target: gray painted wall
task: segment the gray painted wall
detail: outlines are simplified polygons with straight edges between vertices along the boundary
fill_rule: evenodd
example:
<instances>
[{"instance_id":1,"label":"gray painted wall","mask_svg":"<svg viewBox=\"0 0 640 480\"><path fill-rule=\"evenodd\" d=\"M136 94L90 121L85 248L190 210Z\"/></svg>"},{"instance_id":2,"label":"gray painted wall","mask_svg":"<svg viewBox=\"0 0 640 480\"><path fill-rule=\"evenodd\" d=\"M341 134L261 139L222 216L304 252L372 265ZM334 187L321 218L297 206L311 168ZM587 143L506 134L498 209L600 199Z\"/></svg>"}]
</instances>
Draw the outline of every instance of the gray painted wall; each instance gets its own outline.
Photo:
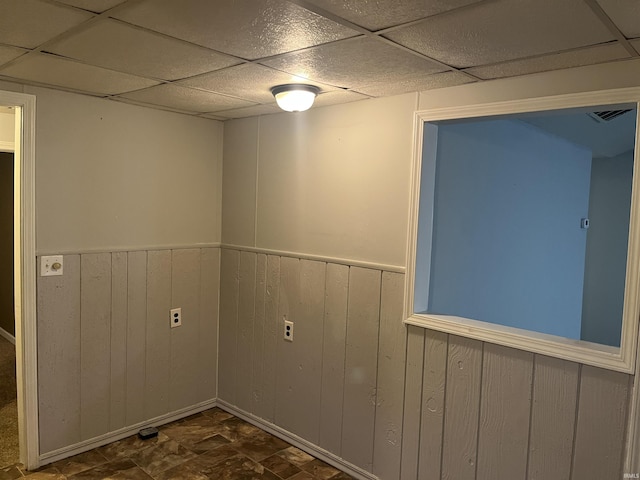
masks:
<instances>
[{"instance_id":1,"label":"gray painted wall","mask_svg":"<svg viewBox=\"0 0 640 480\"><path fill-rule=\"evenodd\" d=\"M219 284L219 248L119 252L64 256L64 276L38 277L38 355L40 446L42 454L133 425L216 397L218 300ZM182 307L182 327L170 329L169 309Z\"/></svg>"},{"instance_id":2,"label":"gray painted wall","mask_svg":"<svg viewBox=\"0 0 640 480\"><path fill-rule=\"evenodd\" d=\"M582 340L616 346L620 345L629 227L633 166L633 155L631 151L613 158L594 159L592 163L591 190L589 205L589 215L591 225L588 231L586 252L582 325Z\"/></svg>"},{"instance_id":3,"label":"gray painted wall","mask_svg":"<svg viewBox=\"0 0 640 480\"><path fill-rule=\"evenodd\" d=\"M620 478L628 397L632 376L609 371L402 324L403 275L385 271L222 248L221 261L219 397L242 410L277 425L386 480L486 479L595 480ZM294 321L294 342L282 340L283 318Z\"/></svg>"}]
</instances>

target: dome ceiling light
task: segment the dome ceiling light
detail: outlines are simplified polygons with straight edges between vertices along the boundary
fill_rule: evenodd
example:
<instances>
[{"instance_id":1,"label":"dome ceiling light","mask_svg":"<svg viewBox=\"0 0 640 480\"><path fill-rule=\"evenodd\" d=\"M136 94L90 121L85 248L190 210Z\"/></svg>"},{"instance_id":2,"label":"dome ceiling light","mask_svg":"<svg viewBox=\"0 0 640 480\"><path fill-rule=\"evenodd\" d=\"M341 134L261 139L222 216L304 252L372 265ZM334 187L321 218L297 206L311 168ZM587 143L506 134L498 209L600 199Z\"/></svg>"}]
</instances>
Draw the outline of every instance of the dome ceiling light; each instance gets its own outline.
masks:
<instances>
[{"instance_id":1,"label":"dome ceiling light","mask_svg":"<svg viewBox=\"0 0 640 480\"><path fill-rule=\"evenodd\" d=\"M274 96L279 107L284 110L290 112L300 112L308 110L314 103L315 98L320 91L318 87L312 85L300 84L289 84L285 85L281 85L271 88L271 92Z\"/></svg>"}]
</instances>

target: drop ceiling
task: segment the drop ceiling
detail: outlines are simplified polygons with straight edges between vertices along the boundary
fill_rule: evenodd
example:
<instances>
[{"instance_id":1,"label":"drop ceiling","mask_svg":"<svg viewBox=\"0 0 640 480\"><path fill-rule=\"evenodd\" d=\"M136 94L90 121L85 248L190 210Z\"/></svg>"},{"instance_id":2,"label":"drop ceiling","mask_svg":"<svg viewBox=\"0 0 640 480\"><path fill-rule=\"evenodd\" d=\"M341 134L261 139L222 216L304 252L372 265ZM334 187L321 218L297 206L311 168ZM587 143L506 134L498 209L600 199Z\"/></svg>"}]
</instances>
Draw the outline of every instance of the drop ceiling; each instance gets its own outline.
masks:
<instances>
[{"instance_id":1,"label":"drop ceiling","mask_svg":"<svg viewBox=\"0 0 640 480\"><path fill-rule=\"evenodd\" d=\"M638 58L640 50L640 1L634 0L201 0L0 0L0 79L68 91L219 120L278 112L269 88L282 83L309 83L321 88L316 107L551 70Z\"/></svg>"}]
</instances>

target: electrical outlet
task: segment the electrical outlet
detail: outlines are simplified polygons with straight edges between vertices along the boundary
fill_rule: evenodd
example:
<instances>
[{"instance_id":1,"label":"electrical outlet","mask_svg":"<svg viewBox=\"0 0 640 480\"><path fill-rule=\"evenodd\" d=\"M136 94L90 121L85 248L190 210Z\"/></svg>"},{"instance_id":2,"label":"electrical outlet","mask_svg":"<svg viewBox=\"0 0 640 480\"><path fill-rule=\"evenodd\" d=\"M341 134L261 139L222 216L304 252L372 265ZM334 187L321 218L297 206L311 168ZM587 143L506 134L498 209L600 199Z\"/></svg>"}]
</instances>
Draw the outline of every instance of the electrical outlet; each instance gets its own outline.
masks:
<instances>
[{"instance_id":1,"label":"electrical outlet","mask_svg":"<svg viewBox=\"0 0 640 480\"><path fill-rule=\"evenodd\" d=\"M284 340L292 342L293 340L293 328L294 326L292 321L289 321L285 320L284 323L284 329L283 336Z\"/></svg>"},{"instance_id":2,"label":"electrical outlet","mask_svg":"<svg viewBox=\"0 0 640 480\"><path fill-rule=\"evenodd\" d=\"M41 256L41 276L54 276L63 275L63 255L55 255L51 256Z\"/></svg>"},{"instance_id":3,"label":"electrical outlet","mask_svg":"<svg viewBox=\"0 0 640 480\"><path fill-rule=\"evenodd\" d=\"M174 328L179 327L182 325L181 316L181 308L175 308L170 310L170 324L171 328Z\"/></svg>"}]
</instances>

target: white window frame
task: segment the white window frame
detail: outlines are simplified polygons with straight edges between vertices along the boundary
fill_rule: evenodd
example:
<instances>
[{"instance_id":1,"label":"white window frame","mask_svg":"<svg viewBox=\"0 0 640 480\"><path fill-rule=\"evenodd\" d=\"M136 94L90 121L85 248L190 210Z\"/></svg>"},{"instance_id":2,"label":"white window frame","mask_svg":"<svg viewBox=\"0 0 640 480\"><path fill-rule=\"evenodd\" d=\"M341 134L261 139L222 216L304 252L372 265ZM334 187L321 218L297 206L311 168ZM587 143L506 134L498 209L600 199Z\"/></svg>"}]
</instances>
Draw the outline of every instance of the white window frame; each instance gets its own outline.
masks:
<instances>
[{"instance_id":1,"label":"white window frame","mask_svg":"<svg viewBox=\"0 0 640 480\"><path fill-rule=\"evenodd\" d=\"M458 107L429 109L416 112L414 118L414 137L409 226L407 248L407 273L405 277L405 308L404 323L480 340L594 366L627 373L634 373L636 366L636 351L638 343L638 321L640 310L640 137L640 88L621 89L500 102ZM425 123L443 120L464 119L575 108L610 105L617 104L636 104L637 111L631 207L621 341L620 348L571 339L454 316L414 313L418 222L419 218L420 189L423 155L423 132ZM428 212L432 220L434 212Z\"/></svg>"}]
</instances>

